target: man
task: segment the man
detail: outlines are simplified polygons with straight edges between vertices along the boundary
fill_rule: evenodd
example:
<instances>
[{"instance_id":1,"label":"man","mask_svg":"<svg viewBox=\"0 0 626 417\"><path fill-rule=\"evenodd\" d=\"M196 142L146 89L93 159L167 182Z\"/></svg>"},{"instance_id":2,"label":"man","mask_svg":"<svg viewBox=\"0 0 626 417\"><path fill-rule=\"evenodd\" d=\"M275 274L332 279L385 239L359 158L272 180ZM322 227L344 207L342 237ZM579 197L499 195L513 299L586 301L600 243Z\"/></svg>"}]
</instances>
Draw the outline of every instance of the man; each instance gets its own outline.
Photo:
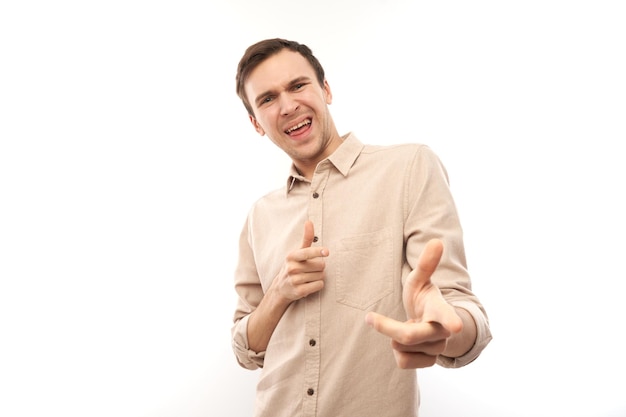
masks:
<instances>
[{"instance_id":1,"label":"man","mask_svg":"<svg viewBox=\"0 0 626 417\"><path fill-rule=\"evenodd\" d=\"M232 331L233 349L240 365L249 369L263 368L257 388L255 415L259 417L315 416L330 417L415 417L420 403L415 369L439 364L446 367L461 367L475 360L491 339L487 315L473 292L466 266L461 228L443 165L427 146L412 144L381 147L364 145L351 133L340 137L329 111L333 96L322 67L307 46L283 39L267 39L249 47L238 65L237 90L256 132L269 138L294 161L285 187L263 196L251 209L241 234L235 288L239 296Z\"/></svg>"}]
</instances>

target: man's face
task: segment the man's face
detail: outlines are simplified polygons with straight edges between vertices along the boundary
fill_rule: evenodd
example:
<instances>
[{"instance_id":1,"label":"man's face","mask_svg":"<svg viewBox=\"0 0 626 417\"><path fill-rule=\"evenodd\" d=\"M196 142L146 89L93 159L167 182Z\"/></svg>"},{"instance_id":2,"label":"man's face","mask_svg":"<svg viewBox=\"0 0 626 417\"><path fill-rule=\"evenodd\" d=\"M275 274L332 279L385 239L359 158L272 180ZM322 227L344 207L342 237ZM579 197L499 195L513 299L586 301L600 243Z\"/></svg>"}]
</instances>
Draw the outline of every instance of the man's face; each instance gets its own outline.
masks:
<instances>
[{"instance_id":1,"label":"man's face","mask_svg":"<svg viewBox=\"0 0 626 417\"><path fill-rule=\"evenodd\" d=\"M257 132L262 135L266 134L273 142L289 155L303 175L311 174L318 162L330 155L338 145L340 141L327 106L333 100L328 82L324 81L324 87L320 86L313 69L307 60L298 53L286 49L266 59L252 71L245 84L245 92L254 112L250 119Z\"/></svg>"}]
</instances>

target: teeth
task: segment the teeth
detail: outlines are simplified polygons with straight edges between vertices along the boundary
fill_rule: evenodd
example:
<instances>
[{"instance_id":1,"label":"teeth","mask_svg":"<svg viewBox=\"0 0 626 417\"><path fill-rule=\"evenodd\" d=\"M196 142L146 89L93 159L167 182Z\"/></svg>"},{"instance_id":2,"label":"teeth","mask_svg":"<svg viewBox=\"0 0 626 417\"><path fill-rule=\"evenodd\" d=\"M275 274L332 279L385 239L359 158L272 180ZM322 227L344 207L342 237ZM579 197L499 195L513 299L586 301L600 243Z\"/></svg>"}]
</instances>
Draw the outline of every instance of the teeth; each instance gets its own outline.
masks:
<instances>
[{"instance_id":1,"label":"teeth","mask_svg":"<svg viewBox=\"0 0 626 417\"><path fill-rule=\"evenodd\" d=\"M310 124L311 123L310 120L307 119L297 125L290 128L286 131L286 133L290 133L302 127Z\"/></svg>"}]
</instances>

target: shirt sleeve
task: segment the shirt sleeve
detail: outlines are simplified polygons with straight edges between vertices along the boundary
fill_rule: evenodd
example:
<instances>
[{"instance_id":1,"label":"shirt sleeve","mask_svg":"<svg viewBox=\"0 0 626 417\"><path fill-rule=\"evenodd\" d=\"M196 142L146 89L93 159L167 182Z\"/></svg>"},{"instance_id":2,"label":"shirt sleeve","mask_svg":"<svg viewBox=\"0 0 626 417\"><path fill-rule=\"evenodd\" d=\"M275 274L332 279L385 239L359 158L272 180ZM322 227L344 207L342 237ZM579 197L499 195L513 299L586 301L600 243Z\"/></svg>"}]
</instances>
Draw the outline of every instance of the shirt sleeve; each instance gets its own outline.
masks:
<instances>
[{"instance_id":1,"label":"shirt sleeve","mask_svg":"<svg viewBox=\"0 0 626 417\"><path fill-rule=\"evenodd\" d=\"M258 368L262 368L264 363L265 352L255 352L249 348L247 333L247 328L249 315L255 310L263 297L263 291L257 271L252 250L250 246L248 222L247 220L240 235L239 248L239 258L235 272L234 285L238 297L231 330L232 344L233 351L240 366L244 368L253 370Z\"/></svg>"},{"instance_id":2,"label":"shirt sleeve","mask_svg":"<svg viewBox=\"0 0 626 417\"><path fill-rule=\"evenodd\" d=\"M405 175L406 192L405 205L405 232L407 267L403 274L403 280L416 267L417 261L427 242L434 238L442 239L444 251L439 265L431 278L432 282L440 288L443 296L451 305L468 310L477 326L477 338L473 347L461 357L455 358L439 357L438 364L445 367L461 367L475 360L490 341L492 337L486 312L478 297L471 291L471 281L466 263L462 229L454 200L451 193L445 168L435 153L428 146L420 145L416 150L414 158Z\"/></svg>"},{"instance_id":3,"label":"shirt sleeve","mask_svg":"<svg viewBox=\"0 0 626 417\"><path fill-rule=\"evenodd\" d=\"M452 303L453 306L465 309L469 312L474 319L477 329L477 335L475 344L467 353L462 356L455 358L446 357L441 355L438 358L437 363L443 367L448 368L458 368L467 365L476 359L491 340L492 338L487 317L483 309L473 302L466 302L459 301ZM477 321L477 318L483 318L483 320Z\"/></svg>"}]
</instances>

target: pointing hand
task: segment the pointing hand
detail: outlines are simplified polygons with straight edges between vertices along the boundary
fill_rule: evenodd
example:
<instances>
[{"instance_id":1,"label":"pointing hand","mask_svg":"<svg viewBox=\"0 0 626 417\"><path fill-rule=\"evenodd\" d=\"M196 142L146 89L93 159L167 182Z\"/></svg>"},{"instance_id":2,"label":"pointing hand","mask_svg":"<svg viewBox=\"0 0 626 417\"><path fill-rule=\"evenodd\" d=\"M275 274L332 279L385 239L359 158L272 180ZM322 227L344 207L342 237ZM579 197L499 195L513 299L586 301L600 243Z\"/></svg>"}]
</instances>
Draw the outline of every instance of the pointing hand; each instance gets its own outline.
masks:
<instances>
[{"instance_id":1,"label":"pointing hand","mask_svg":"<svg viewBox=\"0 0 626 417\"><path fill-rule=\"evenodd\" d=\"M301 247L288 255L282 268L274 283L283 297L291 301L297 300L304 297L321 290L324 286L325 272L324 274L325 264L324 258L328 256L329 252L327 248L311 246L314 239L314 227L312 222L307 220L304 225L304 233Z\"/></svg>"},{"instance_id":2,"label":"pointing hand","mask_svg":"<svg viewBox=\"0 0 626 417\"><path fill-rule=\"evenodd\" d=\"M408 320L403 323L373 312L367 313L366 322L376 330L392 339L392 346L397 364L401 368L420 368L434 365L438 355L442 354L446 348L448 339L452 334L460 332L463 327L463 322L452 306L445 301L438 287L431 282L431 276L439 264L443 251L443 245L440 240L434 239L428 242L419 258L417 266L408 276L403 289L403 302Z\"/></svg>"}]
</instances>

